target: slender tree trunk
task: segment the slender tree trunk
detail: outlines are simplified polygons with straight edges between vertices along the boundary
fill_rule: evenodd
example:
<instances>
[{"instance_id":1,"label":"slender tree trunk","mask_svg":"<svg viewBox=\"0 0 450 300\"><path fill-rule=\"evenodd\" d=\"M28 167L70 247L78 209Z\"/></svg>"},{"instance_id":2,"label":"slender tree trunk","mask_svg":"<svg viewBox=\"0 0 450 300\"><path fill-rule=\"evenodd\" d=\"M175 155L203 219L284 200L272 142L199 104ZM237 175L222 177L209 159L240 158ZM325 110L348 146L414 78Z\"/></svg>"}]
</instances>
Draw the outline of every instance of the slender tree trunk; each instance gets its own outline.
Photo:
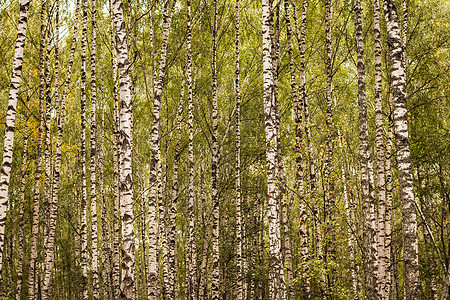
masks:
<instances>
[{"instance_id":1,"label":"slender tree trunk","mask_svg":"<svg viewBox=\"0 0 450 300\"><path fill-rule=\"evenodd\" d=\"M53 265L54 261L54 248L56 225L58 202L59 183L61 164L61 156L62 136L64 113L64 103L58 103L59 99L59 0L56 0L56 21L55 58L55 90L54 94L56 106L58 111L58 130L55 162L54 171L53 183L49 189L51 190L49 202L48 231L47 242L45 246L45 265L44 279L42 287L42 299L51 299L52 297L51 289ZM50 120L49 115L50 111L50 107L47 107L48 120L47 129L48 131L46 139L50 140ZM50 185L50 178L46 179L46 183L48 179ZM52 147L48 144L48 148Z\"/></svg>"},{"instance_id":2,"label":"slender tree trunk","mask_svg":"<svg viewBox=\"0 0 450 300\"><path fill-rule=\"evenodd\" d=\"M18 246L18 256L17 275L16 300L20 300L21 296L23 277L23 254L24 250L23 246L24 234L24 204L25 200L26 180L27 161L28 155L28 116L25 124L23 147L22 168L22 173L20 193L19 214L18 218L19 220Z\"/></svg>"},{"instance_id":3,"label":"slender tree trunk","mask_svg":"<svg viewBox=\"0 0 450 300\"><path fill-rule=\"evenodd\" d=\"M191 1L187 0L187 74L188 96L188 128L189 132L188 151L188 163L189 171L188 196L189 218L189 228L188 249L189 256L187 256L186 272L186 276L189 277L189 287L186 285L186 300L198 300L197 270L196 257L197 255L195 239L195 225L194 202L194 127L193 112L194 108L192 70L192 55L191 42L192 38L191 9Z\"/></svg>"},{"instance_id":4,"label":"slender tree trunk","mask_svg":"<svg viewBox=\"0 0 450 300\"><path fill-rule=\"evenodd\" d=\"M404 56L404 48L402 44L399 22L396 6L394 0L384 0L384 10L388 35L388 43L390 51L391 74L392 84L392 93L394 104L394 128L397 151L397 157L399 173L400 194L402 210L403 253L404 261L404 271L405 275L404 288L405 299L420 299L420 283L419 274L418 251L417 217L414 202L414 197L410 149L408 128L406 96L406 77Z\"/></svg>"},{"instance_id":5,"label":"slender tree trunk","mask_svg":"<svg viewBox=\"0 0 450 300\"><path fill-rule=\"evenodd\" d=\"M119 181L120 174L119 163L119 148L118 144L119 134L119 88L118 65L117 59L116 32L113 15L112 1L110 1L111 27L111 45L113 50L112 57L113 79L114 83L113 88L113 120L114 118L113 127L113 167L114 171L113 178L114 186L113 233L112 273L113 293L114 298L119 299L120 295L120 218L120 204Z\"/></svg>"},{"instance_id":6,"label":"slender tree trunk","mask_svg":"<svg viewBox=\"0 0 450 300\"><path fill-rule=\"evenodd\" d=\"M386 142L385 170L386 177L385 181L386 193L386 204L385 227L385 243L387 268L385 281L386 285L386 295L390 295L392 292L392 284L393 272L395 265L393 261L391 261L392 255L391 255L393 247L392 246L392 228L391 224L395 224L394 220L394 216L392 213L392 208L393 184L391 165L392 148L393 132L393 126L390 113L388 117L388 130Z\"/></svg>"},{"instance_id":7,"label":"slender tree trunk","mask_svg":"<svg viewBox=\"0 0 450 300\"><path fill-rule=\"evenodd\" d=\"M295 147L297 156L296 161L295 191L299 197L300 213L300 228L301 244L306 243L307 248L307 240L306 223L307 219L306 208L304 204L303 177L303 157L302 149L303 145L302 124L303 104L301 101L303 97L299 99L296 79L295 74L294 53L293 49L291 24L290 9L289 5L290 1L285 1L285 14L287 39L289 60L291 95L294 105L296 139L296 143ZM293 270L293 263L291 251L291 246L289 232L289 219L288 217L290 208L285 198L282 203L283 241L286 271L287 275L287 281L288 299L295 300L295 290L293 282L294 277ZM281 156L279 158L281 161Z\"/></svg>"},{"instance_id":8,"label":"slender tree trunk","mask_svg":"<svg viewBox=\"0 0 450 300\"><path fill-rule=\"evenodd\" d=\"M277 139L276 124L273 88L273 77L272 70L273 66L272 57L272 45L270 31L271 24L270 19L270 0L262 0L262 24L263 46L263 71L264 93L265 128L266 146L266 154L268 178L267 177L268 199L269 241L270 260L269 261L269 295L270 299L286 299L286 292L284 282L281 247L279 213L277 201L279 196L279 192L277 188L276 179L278 174L277 153Z\"/></svg>"},{"instance_id":9,"label":"slender tree trunk","mask_svg":"<svg viewBox=\"0 0 450 300\"><path fill-rule=\"evenodd\" d=\"M299 48L299 73L298 104L301 106L296 109L304 112L304 129L306 137L306 146L308 150L306 155L308 163L309 176L307 185L312 199L314 198L313 196L315 188L315 171L313 162L311 158L312 149L310 132L308 103L306 91L306 68L305 64L306 32L306 20L308 5L308 0L302 0L302 10L300 28L298 25L297 9L296 8L295 1L292 1L296 34ZM310 257L308 244L307 219L306 207L301 199L300 203L302 212L301 217L301 226L300 230L301 238L301 250L302 262L308 262ZM302 291L304 299L310 299L310 282L308 278L306 278L302 286ZM296 121L296 126L300 126L299 122ZM301 132L301 127L295 130ZM302 144L298 145L303 148ZM314 219L316 214L314 213Z\"/></svg>"},{"instance_id":10,"label":"slender tree trunk","mask_svg":"<svg viewBox=\"0 0 450 300\"><path fill-rule=\"evenodd\" d=\"M445 277L442 289L442 292L440 300L444 300L448 299L450 284L450 267L447 267L447 273Z\"/></svg>"},{"instance_id":11,"label":"slender tree trunk","mask_svg":"<svg viewBox=\"0 0 450 300\"><path fill-rule=\"evenodd\" d=\"M97 23L97 15L96 0L91 0L91 28L92 32L91 49L91 115L90 138L90 179L91 187L90 191L91 213L92 222L91 220L92 256L92 277L93 299L98 300L99 296L98 269L98 249L97 226L97 187L96 183L97 175L97 151L96 147L97 133L97 110L96 106L97 98L96 73L96 45Z\"/></svg>"},{"instance_id":12,"label":"slender tree trunk","mask_svg":"<svg viewBox=\"0 0 450 300\"><path fill-rule=\"evenodd\" d=\"M177 299L176 295L178 295L177 274L178 269L176 263L177 251L177 228L176 224L177 214L177 206L179 194L178 174L181 152L180 146L181 132L181 128L183 113L183 101L185 81L184 76L183 78L181 88L180 98L177 110L176 145L174 157L174 163L172 179L172 200L170 208L170 218L169 222L170 226L168 229L169 255L169 269L168 276L169 284L166 299Z\"/></svg>"},{"instance_id":13,"label":"slender tree trunk","mask_svg":"<svg viewBox=\"0 0 450 300\"><path fill-rule=\"evenodd\" d=\"M171 7L169 0L164 1L163 26L163 33L161 43L161 51L159 71L158 81L155 90L153 101L153 122L151 136L151 151L150 174L149 205L149 224L150 222L149 233L150 238L149 247L149 257L150 261L149 270L147 281L148 291L148 299L153 300L159 298L159 291L158 250L157 221L156 209L158 185L158 169L160 165L159 135L160 127L160 111L162 94L164 87L166 72L166 67L168 44L168 40L174 7L176 1L174 0Z\"/></svg>"},{"instance_id":14,"label":"slender tree trunk","mask_svg":"<svg viewBox=\"0 0 450 300\"><path fill-rule=\"evenodd\" d=\"M212 218L213 216L212 225L212 279L211 286L212 300L218 300L220 295L220 284L219 245L219 216L220 212L219 207L218 182L218 144L217 142L218 138L217 97L218 93L217 88L217 29L217 0L214 0L214 16L212 38L212 150L211 167L212 189Z\"/></svg>"},{"instance_id":15,"label":"slender tree trunk","mask_svg":"<svg viewBox=\"0 0 450 300\"><path fill-rule=\"evenodd\" d=\"M391 220L386 220L386 202L385 163L385 154L383 132L382 90L381 47L380 26L380 22L379 18L380 14L379 0L374 0L374 31L375 77L375 88L376 130L377 167L377 184L378 206L378 217L377 248L379 261L378 264L378 288L380 299L387 299L389 296L389 290L387 284L387 271L390 262L387 259L387 254L388 250L386 247L386 232L385 223Z\"/></svg>"},{"instance_id":16,"label":"slender tree trunk","mask_svg":"<svg viewBox=\"0 0 450 300\"><path fill-rule=\"evenodd\" d=\"M325 58L326 80L326 125L327 131L325 159L323 169L323 183L325 191L324 194L324 214L324 233L323 237L319 232L319 237L322 241L318 240L319 246L319 253L321 252L325 262L334 260L336 246L332 244L335 238L334 225L336 206L335 199L334 182L333 178L334 174L333 158L334 150L333 106L333 88L332 84L333 76L333 65L332 42L331 40L333 23L332 0L326 0L324 12L325 24ZM331 288L333 275L325 275L329 290ZM325 266L327 274L333 273L328 270L330 264L326 263ZM328 293L325 290L325 295Z\"/></svg>"},{"instance_id":17,"label":"slender tree trunk","mask_svg":"<svg viewBox=\"0 0 450 300\"><path fill-rule=\"evenodd\" d=\"M119 161L120 174L119 179L120 206L122 226L122 272L121 293L120 298L126 300L131 300L135 299L135 254L134 231L133 197L132 182L132 116L131 80L129 71L130 63L128 59L127 48L127 35L125 31L123 12L122 0L113 0L113 13L116 32L116 46L118 66L119 89L120 101L120 134L118 142L120 152Z\"/></svg>"},{"instance_id":18,"label":"slender tree trunk","mask_svg":"<svg viewBox=\"0 0 450 300\"><path fill-rule=\"evenodd\" d=\"M235 163L236 173L235 177L236 183L236 253L237 277L236 300L242 300L246 298L243 292L243 286L246 284L245 279L245 275L243 271L242 251L243 247L242 238L242 210L241 187L241 177L240 173L241 171L240 167L241 163L241 136L240 113L241 105L240 82L240 67L239 44L239 13L240 9L239 4L239 0L235 0L235 87L236 109L236 146L236 158Z\"/></svg>"},{"instance_id":19,"label":"slender tree trunk","mask_svg":"<svg viewBox=\"0 0 450 300\"><path fill-rule=\"evenodd\" d=\"M363 38L362 22L361 17L361 5L360 0L354 0L355 22L356 47L357 55L358 87L359 123L359 140L360 144L359 148L361 175L361 190L363 206L363 233L365 288L366 296L370 299L378 299L377 278L377 254L376 233L377 235L375 208L375 200L373 196L373 189L370 178L370 168L371 160L367 120L367 112L365 96L365 68L364 61Z\"/></svg>"},{"instance_id":20,"label":"slender tree trunk","mask_svg":"<svg viewBox=\"0 0 450 300\"><path fill-rule=\"evenodd\" d=\"M2 257L4 246L6 213L7 209L9 183L11 172L13 151L14 139L15 121L18 97L19 89L21 78L23 59L23 55L25 44L25 40L28 18L29 0L20 0L19 16L17 28L17 35L14 54L11 79L6 117L5 122L5 130L2 166L0 180L0 279L1 281L2 265ZM1 283L0 290L3 288Z\"/></svg>"},{"instance_id":21,"label":"slender tree trunk","mask_svg":"<svg viewBox=\"0 0 450 300\"><path fill-rule=\"evenodd\" d=\"M32 226L30 254L30 267L28 281L28 296L29 300L37 299L39 291L36 288L38 276L38 261L37 263L38 253L39 219L40 211L40 199L41 195L40 190L40 184L42 173L42 145L44 126L44 98L45 76L44 72L45 58L44 52L45 36L45 1L41 1L40 24L40 72L39 95L40 104L39 105L39 113L38 146L36 158L35 183L34 191L33 208Z\"/></svg>"},{"instance_id":22,"label":"slender tree trunk","mask_svg":"<svg viewBox=\"0 0 450 300\"><path fill-rule=\"evenodd\" d=\"M199 296L198 299L209 299L208 296L207 286L208 284L208 274L207 270L208 260L208 250L210 235L210 223L208 215L205 191L204 184L205 180L204 175L204 169L202 164L200 167L200 189L201 205L202 209L201 211L202 215L202 219L204 227L203 245L202 250L202 258L200 270ZM201 161L203 161L203 157L201 154Z\"/></svg>"},{"instance_id":23,"label":"slender tree trunk","mask_svg":"<svg viewBox=\"0 0 450 300\"><path fill-rule=\"evenodd\" d=\"M81 142L80 150L81 170L81 178L82 182L81 191L81 215L82 213L81 222L81 266L83 289L82 293L83 295L83 300L88 300L88 261L87 224L87 190L86 167L87 154L86 151L86 58L87 36L87 0L82 0L82 30L81 53Z\"/></svg>"},{"instance_id":24,"label":"slender tree trunk","mask_svg":"<svg viewBox=\"0 0 450 300\"><path fill-rule=\"evenodd\" d=\"M105 120L104 116L105 112L105 104L103 100L102 105L100 127L98 155L99 175L99 184L100 200L102 205L101 210L102 241L102 271L101 275L103 287L103 299L112 299L113 296L112 291L112 255L110 245L111 239L110 228L108 222L108 218L109 216L107 206L107 202L105 198L104 183L104 151L105 129Z\"/></svg>"}]
</instances>

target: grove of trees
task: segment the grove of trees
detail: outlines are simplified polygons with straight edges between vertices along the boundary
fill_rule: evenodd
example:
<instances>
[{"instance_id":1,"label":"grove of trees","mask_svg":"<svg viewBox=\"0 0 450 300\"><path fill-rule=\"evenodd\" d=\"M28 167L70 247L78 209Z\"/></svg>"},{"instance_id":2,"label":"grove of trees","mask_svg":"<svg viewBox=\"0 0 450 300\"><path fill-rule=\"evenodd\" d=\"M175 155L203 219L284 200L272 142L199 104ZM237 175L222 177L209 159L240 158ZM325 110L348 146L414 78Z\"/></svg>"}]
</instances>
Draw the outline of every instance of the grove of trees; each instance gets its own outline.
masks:
<instances>
[{"instance_id":1,"label":"grove of trees","mask_svg":"<svg viewBox=\"0 0 450 300\"><path fill-rule=\"evenodd\" d=\"M272 300L318 299L450 299L450 3L446 0L108 0L0 0L0 104L2 159L0 178L0 299L171 300L267 299Z\"/></svg>"}]
</instances>

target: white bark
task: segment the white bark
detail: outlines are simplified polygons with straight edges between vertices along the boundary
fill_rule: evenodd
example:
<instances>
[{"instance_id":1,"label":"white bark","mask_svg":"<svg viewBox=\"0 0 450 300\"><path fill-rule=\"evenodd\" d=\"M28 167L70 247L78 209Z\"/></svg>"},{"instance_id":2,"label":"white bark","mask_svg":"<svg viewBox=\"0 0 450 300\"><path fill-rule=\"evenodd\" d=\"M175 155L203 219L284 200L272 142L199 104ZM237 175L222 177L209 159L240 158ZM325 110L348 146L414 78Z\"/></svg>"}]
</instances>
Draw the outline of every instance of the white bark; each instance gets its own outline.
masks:
<instances>
[{"instance_id":1,"label":"white bark","mask_svg":"<svg viewBox=\"0 0 450 300\"><path fill-rule=\"evenodd\" d=\"M4 246L6 213L7 212L8 192L11 172L13 151L15 122L19 88L21 79L23 56L28 17L28 11L30 0L21 0L20 7L17 31L17 35L14 54L10 87L9 92L8 104L5 122L5 129L2 166L0 178L0 278L2 271L2 262Z\"/></svg>"}]
</instances>

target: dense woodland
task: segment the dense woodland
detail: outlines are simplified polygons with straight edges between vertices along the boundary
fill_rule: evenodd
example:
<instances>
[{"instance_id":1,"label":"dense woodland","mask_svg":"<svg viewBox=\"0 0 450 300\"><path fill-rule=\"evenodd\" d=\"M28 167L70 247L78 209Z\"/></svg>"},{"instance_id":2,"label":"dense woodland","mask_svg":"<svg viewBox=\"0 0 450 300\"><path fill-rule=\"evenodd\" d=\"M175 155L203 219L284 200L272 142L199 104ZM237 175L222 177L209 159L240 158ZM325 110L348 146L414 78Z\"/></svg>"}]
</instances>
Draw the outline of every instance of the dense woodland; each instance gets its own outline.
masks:
<instances>
[{"instance_id":1,"label":"dense woodland","mask_svg":"<svg viewBox=\"0 0 450 300\"><path fill-rule=\"evenodd\" d=\"M446 0L147 0L0 0L0 83L2 162L0 177L0 296L4 299L150 299L240 299L408 299L450 299L450 185L450 3Z\"/></svg>"}]
</instances>

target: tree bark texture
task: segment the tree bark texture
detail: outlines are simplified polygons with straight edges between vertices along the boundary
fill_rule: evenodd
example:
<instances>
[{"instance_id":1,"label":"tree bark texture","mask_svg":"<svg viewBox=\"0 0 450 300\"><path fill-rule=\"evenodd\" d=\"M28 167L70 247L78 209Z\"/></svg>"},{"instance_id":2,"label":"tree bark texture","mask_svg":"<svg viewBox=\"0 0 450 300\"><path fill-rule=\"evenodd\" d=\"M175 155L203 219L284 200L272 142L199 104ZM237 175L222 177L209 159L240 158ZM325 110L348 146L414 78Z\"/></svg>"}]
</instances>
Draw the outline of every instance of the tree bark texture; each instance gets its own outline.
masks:
<instances>
[{"instance_id":1,"label":"tree bark texture","mask_svg":"<svg viewBox=\"0 0 450 300\"><path fill-rule=\"evenodd\" d=\"M391 221L386 219L386 203L385 160L384 136L382 101L382 81L381 48L380 19L380 11L379 0L374 0L374 39L375 71L375 106L376 138L377 160L377 190L378 202L377 249L379 262L378 263L378 288L380 299L387 299L389 296L389 290L387 282L387 272L390 263L387 259L387 254L389 250L386 246L386 228L385 223Z\"/></svg>"},{"instance_id":2,"label":"tree bark texture","mask_svg":"<svg viewBox=\"0 0 450 300\"><path fill-rule=\"evenodd\" d=\"M81 268L83 287L82 296L84 300L88 300L88 244L87 237L88 239L87 230L87 189L86 166L87 155L86 150L86 79L86 64L87 30L87 0L82 0L82 29L81 52L81 135L80 145L81 182L81 229L80 227L81 235Z\"/></svg>"},{"instance_id":3,"label":"tree bark texture","mask_svg":"<svg viewBox=\"0 0 450 300\"><path fill-rule=\"evenodd\" d=\"M300 211L300 228L301 244L307 243L306 220L307 222L306 208L304 204L303 177L303 134L302 130L303 108L303 97L299 98L295 72L294 52L293 48L291 22L290 9L289 5L290 1L284 1L285 11L286 33L288 48L291 92L294 107L294 112L296 141L295 145L296 153L296 162L295 191L299 199ZM295 300L295 288L293 282L294 278L293 267L293 260L291 252L291 246L289 224L289 216L290 206L285 196L281 203L282 214L284 261L286 272L288 299ZM278 143L282 142L279 139ZM281 161L281 154L279 158Z\"/></svg>"},{"instance_id":4,"label":"tree bark texture","mask_svg":"<svg viewBox=\"0 0 450 300\"><path fill-rule=\"evenodd\" d=\"M114 0L112 4L115 28L116 32L116 44L119 86L120 104L120 121L118 141L119 151L119 166L120 170L119 183L120 205L122 228L122 259L121 286L120 299L127 300L131 300L135 299L135 260L134 223L132 177L132 116L133 118L132 110L131 81L129 68L130 64L127 51L127 41L128 37L125 28L123 12L123 4L121 0Z\"/></svg>"},{"instance_id":5,"label":"tree bark texture","mask_svg":"<svg viewBox=\"0 0 450 300\"><path fill-rule=\"evenodd\" d=\"M214 16L212 38L212 144L211 172L212 186L212 263L212 271L211 292L212 300L218 300L220 295L220 286L219 246L219 212L218 177L218 159L219 155L218 150L218 136L217 99L218 95L217 86L217 0L214 0Z\"/></svg>"},{"instance_id":6,"label":"tree bark texture","mask_svg":"<svg viewBox=\"0 0 450 300\"><path fill-rule=\"evenodd\" d=\"M268 202L269 238L269 250L270 254L269 263L269 298L274 300L279 299L286 299L286 293L282 263L279 209L277 201L279 194L276 181L278 176L277 149L277 138L275 108L274 104L272 62L272 44L270 32L271 23L270 19L271 9L269 0L262 0L262 26L263 48L263 78L264 92L263 97L265 121L266 157L268 178L267 176Z\"/></svg>"},{"instance_id":7,"label":"tree bark texture","mask_svg":"<svg viewBox=\"0 0 450 300\"><path fill-rule=\"evenodd\" d=\"M189 276L189 286L186 286L186 300L198 300L197 266L196 261L197 252L196 248L195 229L194 198L194 101L192 71L192 50L191 48L192 32L191 0L187 0L187 74L188 96L188 131L189 129L188 138L188 163L189 171L188 196L189 218L189 225L188 252L186 266L186 276Z\"/></svg>"},{"instance_id":8,"label":"tree bark texture","mask_svg":"<svg viewBox=\"0 0 450 300\"><path fill-rule=\"evenodd\" d=\"M21 171L22 173L20 193L19 214L18 218L19 222L18 245L17 285L16 290L16 300L21 300L21 295L23 278L23 255L24 249L23 245L24 237L24 208L26 185L26 176L28 153L28 118L27 116L23 137L23 149L22 166Z\"/></svg>"},{"instance_id":9,"label":"tree bark texture","mask_svg":"<svg viewBox=\"0 0 450 300\"><path fill-rule=\"evenodd\" d=\"M245 279L245 275L243 271L243 265L242 248L243 250L242 235L243 228L242 219L241 173L241 142L240 113L241 105L240 82L240 67L239 44L239 0L235 0L235 80L236 122L236 142L235 146L236 152L235 164L236 172L235 176L236 202L236 253L237 277L236 300L242 300L246 298L243 292L243 287L246 283Z\"/></svg>"},{"instance_id":10,"label":"tree bark texture","mask_svg":"<svg viewBox=\"0 0 450 300\"><path fill-rule=\"evenodd\" d=\"M30 0L21 0L20 4L18 21L17 26L17 36L15 46L12 70L11 81L9 91L8 104L5 121L5 129L2 166L0 174L0 276L1 278L5 233L5 227L7 207L9 183L10 179L13 155L15 121L20 83L22 71L23 57L28 19L28 12Z\"/></svg>"},{"instance_id":11,"label":"tree bark texture","mask_svg":"<svg viewBox=\"0 0 450 300\"><path fill-rule=\"evenodd\" d=\"M37 298L38 294L38 290L35 288L38 274L37 275L38 266L37 259L38 255L37 251L38 245L39 225L40 203L41 192L40 191L40 184L42 173L42 146L44 126L44 97L45 77L44 70L45 58L44 54L45 32L45 1L41 1L40 24L40 72L39 95L39 118L38 141L38 146L36 158L35 183L34 189L33 208L32 227L30 253L30 267L28 281L28 296L29 300Z\"/></svg>"},{"instance_id":12,"label":"tree bark texture","mask_svg":"<svg viewBox=\"0 0 450 300\"><path fill-rule=\"evenodd\" d=\"M376 208L370 176L371 157L367 121L367 111L365 95L365 71L363 41L363 34L361 14L361 5L360 0L354 0L355 24L356 48L357 55L358 87L359 125L359 150L361 190L361 194L363 206L363 227L364 261L365 289L366 297L370 299L378 299L377 278L377 268L378 270L376 234L377 233L376 222Z\"/></svg>"},{"instance_id":13,"label":"tree bark texture","mask_svg":"<svg viewBox=\"0 0 450 300\"><path fill-rule=\"evenodd\" d=\"M91 219L92 217L91 226L92 252L92 282L93 300L99 300L98 265L98 247L97 228L98 230L97 221L97 186L96 182L97 176L97 162L98 164L97 155L97 147L96 142L98 137L97 134L97 101L96 68L97 20L97 9L96 0L91 0L91 49L91 113L90 136L90 181L91 189L90 187Z\"/></svg>"},{"instance_id":14,"label":"tree bark texture","mask_svg":"<svg viewBox=\"0 0 450 300\"><path fill-rule=\"evenodd\" d=\"M397 148L398 175L399 179L402 216L403 250L405 279L404 284L404 291L405 299L411 300L416 299L420 299L420 284L419 273L417 219L413 187L413 181L411 161L411 154L409 142L408 119L406 92L406 80L405 63L403 57L404 51L395 1L391 0L384 0L384 11L388 36L388 44L390 52L391 75L392 85L392 95L394 103L394 124L395 140Z\"/></svg>"},{"instance_id":15,"label":"tree bark texture","mask_svg":"<svg viewBox=\"0 0 450 300\"><path fill-rule=\"evenodd\" d=\"M158 247L157 224L156 204L157 206L157 192L162 193L160 188L158 192L158 170L161 163L160 158L159 133L160 129L160 111L162 94L164 87L166 74L168 42L173 12L176 0L174 0L171 7L169 0L164 1L163 24L163 30L161 44L161 50L159 70L158 80L156 86L153 99L153 113L152 111L153 120L151 136L151 151L150 174L149 204L149 234L150 238L149 247L149 257L150 261L147 281L148 289L148 300L157 299L159 294Z\"/></svg>"}]
</instances>

